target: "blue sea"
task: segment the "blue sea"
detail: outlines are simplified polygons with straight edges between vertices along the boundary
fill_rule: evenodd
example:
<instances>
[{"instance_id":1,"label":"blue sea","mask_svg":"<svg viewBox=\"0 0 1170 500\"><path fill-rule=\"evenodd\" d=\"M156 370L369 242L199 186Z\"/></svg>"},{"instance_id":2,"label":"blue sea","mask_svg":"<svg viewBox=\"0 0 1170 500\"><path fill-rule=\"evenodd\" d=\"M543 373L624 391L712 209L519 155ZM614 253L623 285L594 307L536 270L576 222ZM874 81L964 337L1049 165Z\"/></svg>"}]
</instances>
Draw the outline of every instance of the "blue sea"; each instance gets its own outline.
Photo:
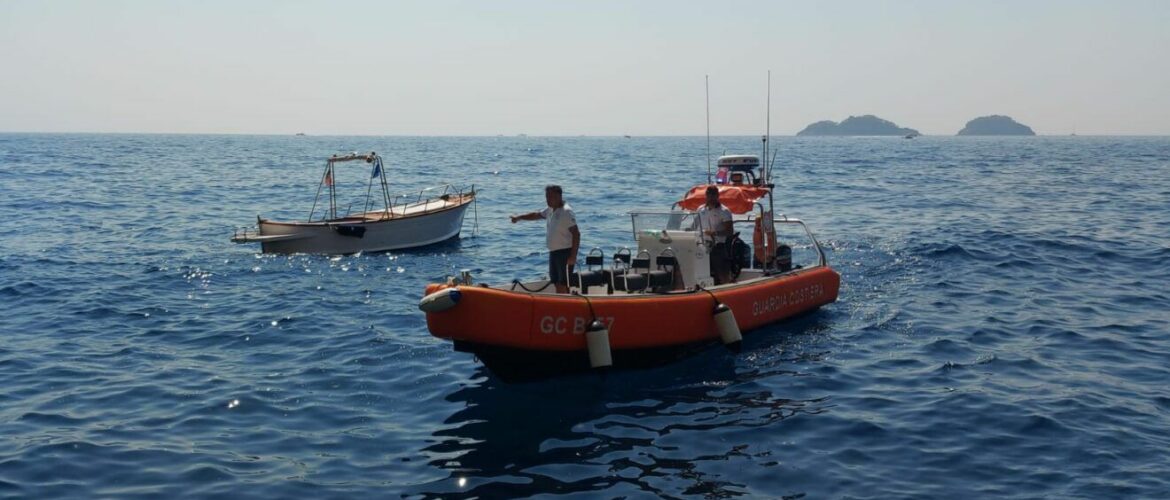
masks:
<instances>
[{"instance_id":1,"label":"blue sea","mask_svg":"<svg viewBox=\"0 0 1170 500\"><path fill-rule=\"evenodd\" d=\"M778 210L810 224L842 278L840 300L809 315L748 333L741 354L715 347L662 368L508 384L430 334L416 305L425 285L468 267L479 282L537 278L545 271L543 224L511 224L506 216L541 208L544 184L559 183L578 215L585 247L631 245L629 210L665 208L707 172L706 138L486 137L467 138L0 134L0 497L214 498L511 497L635 498L724 497L779 498L1167 498L1170 483L1170 138L1066 137L774 138ZM482 193L458 240L421 249L349 256L271 256L229 241L233 228L253 224L256 217L307 218L328 154L374 150L384 156L394 193L443 183L474 184ZM759 137L715 137L711 153L759 153ZM339 167L338 186L364 196L368 164Z\"/></svg>"}]
</instances>

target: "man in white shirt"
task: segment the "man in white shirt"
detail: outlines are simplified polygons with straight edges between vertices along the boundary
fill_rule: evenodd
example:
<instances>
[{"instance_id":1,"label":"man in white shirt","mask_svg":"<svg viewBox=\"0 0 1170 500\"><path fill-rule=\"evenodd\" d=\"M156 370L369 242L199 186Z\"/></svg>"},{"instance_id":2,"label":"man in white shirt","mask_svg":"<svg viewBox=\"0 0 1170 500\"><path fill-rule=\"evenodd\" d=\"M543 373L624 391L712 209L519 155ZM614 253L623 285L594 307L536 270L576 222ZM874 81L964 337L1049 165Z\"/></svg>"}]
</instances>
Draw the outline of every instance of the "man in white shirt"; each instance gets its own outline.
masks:
<instances>
[{"instance_id":1,"label":"man in white shirt","mask_svg":"<svg viewBox=\"0 0 1170 500\"><path fill-rule=\"evenodd\" d=\"M719 191L716 186L709 186L706 190L706 203L698 212L704 240L710 250L710 269L716 285L731 282L731 277L729 247L727 240L733 233L733 220L731 212L720 204Z\"/></svg>"},{"instance_id":2,"label":"man in white shirt","mask_svg":"<svg viewBox=\"0 0 1170 500\"><path fill-rule=\"evenodd\" d=\"M545 191L547 208L540 211L521 215L511 216L511 222L515 223L520 220L534 220L545 219L547 228L546 243L549 250L549 275L556 288L557 293L569 294L568 278L575 266L579 249L580 235L572 208L563 201L562 188L558 185L547 185Z\"/></svg>"}]
</instances>

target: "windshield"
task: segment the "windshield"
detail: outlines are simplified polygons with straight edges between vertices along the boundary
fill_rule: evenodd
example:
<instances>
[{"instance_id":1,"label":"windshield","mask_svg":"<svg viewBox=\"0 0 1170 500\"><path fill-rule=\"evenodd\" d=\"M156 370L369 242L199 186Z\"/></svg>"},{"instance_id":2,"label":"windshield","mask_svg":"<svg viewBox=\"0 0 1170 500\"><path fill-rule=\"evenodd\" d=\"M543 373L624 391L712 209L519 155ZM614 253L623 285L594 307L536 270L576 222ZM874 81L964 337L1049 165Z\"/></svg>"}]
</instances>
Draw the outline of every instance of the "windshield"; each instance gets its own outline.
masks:
<instances>
[{"instance_id":1,"label":"windshield","mask_svg":"<svg viewBox=\"0 0 1170 500\"><path fill-rule=\"evenodd\" d=\"M663 230L682 231L698 231L698 217L696 212L672 211L670 212L639 212L631 213L634 237L645 232L659 232Z\"/></svg>"}]
</instances>

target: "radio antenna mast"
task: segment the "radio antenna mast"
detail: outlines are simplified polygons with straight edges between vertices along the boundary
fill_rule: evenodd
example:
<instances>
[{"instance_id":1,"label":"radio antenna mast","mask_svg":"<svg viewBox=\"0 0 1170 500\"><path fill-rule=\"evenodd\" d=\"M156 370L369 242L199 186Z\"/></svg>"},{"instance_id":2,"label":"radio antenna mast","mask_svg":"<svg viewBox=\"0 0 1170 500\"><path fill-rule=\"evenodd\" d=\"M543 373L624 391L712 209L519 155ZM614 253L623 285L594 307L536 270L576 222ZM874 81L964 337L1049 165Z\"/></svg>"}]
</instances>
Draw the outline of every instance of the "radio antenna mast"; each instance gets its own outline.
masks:
<instances>
[{"instance_id":1,"label":"radio antenna mast","mask_svg":"<svg viewBox=\"0 0 1170 500\"><path fill-rule=\"evenodd\" d=\"M770 94L771 86L770 82L771 71L768 69L767 76L767 99L766 122L765 149L764 156L761 160L768 161L768 143L770 139ZM771 182L771 165L768 165L766 175L767 182Z\"/></svg>"},{"instance_id":2,"label":"radio antenna mast","mask_svg":"<svg viewBox=\"0 0 1170 500\"><path fill-rule=\"evenodd\" d=\"M711 184L711 172L710 149L710 123L709 100L709 75L705 75L705 86L706 108L706 135L707 149L706 153L707 157L707 165L708 169L707 174L707 183Z\"/></svg>"}]
</instances>

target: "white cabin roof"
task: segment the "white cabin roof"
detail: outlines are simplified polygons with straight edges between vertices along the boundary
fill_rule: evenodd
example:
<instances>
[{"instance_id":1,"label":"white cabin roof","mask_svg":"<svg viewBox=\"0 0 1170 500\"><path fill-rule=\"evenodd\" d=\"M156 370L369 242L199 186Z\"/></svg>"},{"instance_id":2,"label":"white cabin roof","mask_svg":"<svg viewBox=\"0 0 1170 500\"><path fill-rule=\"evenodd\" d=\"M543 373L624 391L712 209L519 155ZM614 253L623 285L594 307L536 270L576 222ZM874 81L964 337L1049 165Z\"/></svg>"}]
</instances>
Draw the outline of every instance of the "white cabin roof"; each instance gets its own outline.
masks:
<instances>
[{"instance_id":1,"label":"white cabin roof","mask_svg":"<svg viewBox=\"0 0 1170 500\"><path fill-rule=\"evenodd\" d=\"M717 163L719 167L745 166L756 167L760 165L760 160L758 156L754 155L726 155L718 158Z\"/></svg>"}]
</instances>

